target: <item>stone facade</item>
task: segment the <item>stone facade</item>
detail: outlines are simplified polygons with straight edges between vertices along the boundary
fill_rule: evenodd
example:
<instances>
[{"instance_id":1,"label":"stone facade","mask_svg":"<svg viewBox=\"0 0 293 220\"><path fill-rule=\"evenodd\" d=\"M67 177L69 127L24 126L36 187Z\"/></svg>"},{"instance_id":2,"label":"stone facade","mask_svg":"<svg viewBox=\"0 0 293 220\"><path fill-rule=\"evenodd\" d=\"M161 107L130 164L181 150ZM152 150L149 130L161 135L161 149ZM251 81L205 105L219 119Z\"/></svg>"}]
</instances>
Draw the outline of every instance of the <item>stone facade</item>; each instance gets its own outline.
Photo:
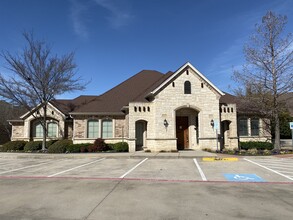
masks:
<instances>
[{"instance_id":1,"label":"stone facade","mask_svg":"<svg viewBox=\"0 0 293 220\"><path fill-rule=\"evenodd\" d=\"M188 117L188 133L189 141L187 148L191 149L212 148L216 148L216 139L215 132L210 124L211 120L220 120L219 103L220 94L215 90L196 73L191 67L181 72L174 80L169 82L158 94L156 94L153 101L149 103L130 103L129 108L129 137L130 149L135 150L135 129L136 131L135 122L142 120L147 123L147 135L145 149L153 151L168 151L177 150L176 123L176 117L181 116ZM191 85L191 94L184 94L184 85L186 81L189 81ZM164 126L164 120L167 120L168 126ZM196 116L199 119L196 126Z\"/></svg>"},{"instance_id":2,"label":"stone facade","mask_svg":"<svg viewBox=\"0 0 293 220\"><path fill-rule=\"evenodd\" d=\"M12 136L11 140L13 141L15 140L36 141L42 140L42 137L35 137L33 133L33 129L35 124L39 121L40 121L40 118L43 114L43 109L41 108L36 108L33 114L26 114L20 118L23 120L11 121L12 127ZM69 127L68 129L65 136L65 124L66 119L65 115L52 105L48 103L47 112L47 123L52 122L56 123L57 125L58 133L57 131L57 136L53 138L48 138L48 140L51 139L62 139L69 135L71 130Z\"/></svg>"},{"instance_id":3,"label":"stone facade","mask_svg":"<svg viewBox=\"0 0 293 220\"><path fill-rule=\"evenodd\" d=\"M217 88L195 68L189 62L173 73L168 75L159 83L156 85L158 78L153 82L155 86L144 94L145 91L137 91L145 95L142 99L129 99L129 102L120 106L113 112L93 111L104 103L113 105L113 103L102 100L103 96L99 96L98 101L92 112L85 112L87 109L86 103L90 103L92 107L95 100L95 96L91 96L84 98L83 104L85 111L80 111L63 113L55 106L50 104L48 107L48 122L52 121L58 125L58 134L56 138L61 139L65 138L72 139L74 143L93 143L97 137L105 139L106 143L114 143L124 141L128 143L130 152L145 150L154 152L163 151L175 151L185 149L191 149L193 150L207 148L213 149L232 148L238 147L238 141L261 140L267 140L271 137L265 130L265 123L260 119L259 128L260 133L256 136L251 135L249 131L245 137L238 134L239 127L238 122L239 118L244 117L237 113L237 107L235 103L221 103L220 98L225 95ZM39 115L42 115L42 109L35 108L33 115L29 114L24 115L21 120L13 121L12 140L37 140L41 138L35 138L32 131ZM124 84L118 88L119 93L115 88L111 90L113 95L118 93L123 94L127 94L127 89L137 81L131 81L131 83L123 87ZM89 135L93 128L88 124L95 124L95 136ZM250 116L244 116L247 118L248 128L250 132ZM104 136L104 129L111 133ZM103 127L105 121L109 122L107 126ZM107 96L107 100L111 100L111 96ZM121 87L124 88L123 92L120 91ZM133 94L136 96L142 94ZM78 97L77 100L83 99Z\"/></svg>"},{"instance_id":4,"label":"stone facade","mask_svg":"<svg viewBox=\"0 0 293 220\"><path fill-rule=\"evenodd\" d=\"M99 134L97 138L102 138L104 139L106 143L114 143L122 141L125 141L128 136L128 132L126 124L126 120L125 117L117 116L109 117L111 116L106 116L100 115L102 116L82 115L74 115L73 118L74 119L73 126L73 142L77 144L78 143L92 143L97 139L95 138L88 138L88 121L90 120L94 120L98 122L99 122ZM111 120L112 122L113 127L112 128L113 132L113 136L112 137L108 137L106 138L102 136L102 121L106 119L107 120Z\"/></svg>"}]
</instances>

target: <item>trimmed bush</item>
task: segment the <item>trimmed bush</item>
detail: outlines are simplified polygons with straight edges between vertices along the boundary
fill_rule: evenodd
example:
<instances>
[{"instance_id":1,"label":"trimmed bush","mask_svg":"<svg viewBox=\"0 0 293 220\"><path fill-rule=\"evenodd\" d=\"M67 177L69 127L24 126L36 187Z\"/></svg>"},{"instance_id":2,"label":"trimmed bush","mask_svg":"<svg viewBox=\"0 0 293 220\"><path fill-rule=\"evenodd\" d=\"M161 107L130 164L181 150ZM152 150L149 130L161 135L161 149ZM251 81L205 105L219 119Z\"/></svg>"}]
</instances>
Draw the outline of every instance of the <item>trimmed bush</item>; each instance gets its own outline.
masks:
<instances>
[{"instance_id":1,"label":"trimmed bush","mask_svg":"<svg viewBox=\"0 0 293 220\"><path fill-rule=\"evenodd\" d=\"M88 149L89 152L97 152L106 151L110 150L110 147L103 141L105 140L101 138L97 138L99 139L96 139L92 147L91 145Z\"/></svg>"},{"instance_id":2,"label":"trimmed bush","mask_svg":"<svg viewBox=\"0 0 293 220\"><path fill-rule=\"evenodd\" d=\"M2 152L13 151L22 151L27 142L25 141L11 141L6 143L0 148Z\"/></svg>"},{"instance_id":3,"label":"trimmed bush","mask_svg":"<svg viewBox=\"0 0 293 220\"><path fill-rule=\"evenodd\" d=\"M72 144L66 147L66 152L73 153L85 152L85 149L89 149L87 148L92 144L87 143L83 143L81 144Z\"/></svg>"},{"instance_id":4,"label":"trimmed bush","mask_svg":"<svg viewBox=\"0 0 293 220\"><path fill-rule=\"evenodd\" d=\"M46 142L46 146L47 148L59 140L50 140Z\"/></svg>"},{"instance_id":5,"label":"trimmed bush","mask_svg":"<svg viewBox=\"0 0 293 220\"><path fill-rule=\"evenodd\" d=\"M240 142L240 148L244 150L254 149L254 148L258 150L272 150L274 147L272 143L266 142L255 142L252 141L248 142Z\"/></svg>"},{"instance_id":6,"label":"trimmed bush","mask_svg":"<svg viewBox=\"0 0 293 220\"><path fill-rule=\"evenodd\" d=\"M98 151L98 147L93 145L89 146L87 148L88 153L89 152L97 152ZM102 150L101 149L101 151L102 151Z\"/></svg>"},{"instance_id":7,"label":"trimmed bush","mask_svg":"<svg viewBox=\"0 0 293 220\"><path fill-rule=\"evenodd\" d=\"M28 141L24 147L24 151L27 152L32 152L37 151L42 149L42 141L30 141L29 143Z\"/></svg>"},{"instance_id":8,"label":"trimmed bush","mask_svg":"<svg viewBox=\"0 0 293 220\"><path fill-rule=\"evenodd\" d=\"M117 152L128 152L129 147L128 144L129 143L123 142L119 142L113 145L113 150L115 150Z\"/></svg>"},{"instance_id":9,"label":"trimmed bush","mask_svg":"<svg viewBox=\"0 0 293 220\"><path fill-rule=\"evenodd\" d=\"M66 152L66 148L74 143L70 140L60 140L56 142L48 147L48 153L64 153Z\"/></svg>"}]
</instances>

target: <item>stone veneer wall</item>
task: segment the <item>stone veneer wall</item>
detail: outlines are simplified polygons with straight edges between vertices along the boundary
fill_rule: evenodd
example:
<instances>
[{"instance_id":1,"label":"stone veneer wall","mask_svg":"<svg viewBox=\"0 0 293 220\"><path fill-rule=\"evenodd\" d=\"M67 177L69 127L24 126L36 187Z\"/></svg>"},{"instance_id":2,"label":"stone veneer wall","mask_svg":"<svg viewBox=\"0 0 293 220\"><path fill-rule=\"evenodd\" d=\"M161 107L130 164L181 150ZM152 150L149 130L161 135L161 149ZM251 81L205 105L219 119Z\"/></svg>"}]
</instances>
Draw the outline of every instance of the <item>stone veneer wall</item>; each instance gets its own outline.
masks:
<instances>
[{"instance_id":1,"label":"stone veneer wall","mask_svg":"<svg viewBox=\"0 0 293 220\"><path fill-rule=\"evenodd\" d=\"M96 138L87 138L87 126L88 120L99 120L99 125L100 127L99 132L101 135L101 128L102 130L101 124L102 120L107 118L112 119L113 125L113 136L114 137L105 139L106 144L107 143L114 143L122 141L124 141L127 139L128 133L125 116L100 116L80 115L74 115L73 132L73 142L76 143L92 143L94 142Z\"/></svg>"},{"instance_id":2,"label":"stone veneer wall","mask_svg":"<svg viewBox=\"0 0 293 220\"><path fill-rule=\"evenodd\" d=\"M42 115L43 111L42 109L38 109L40 114L34 113L34 117L33 115L31 115L26 118L25 118L23 122L13 122L12 131L12 136L11 141L18 140L23 140L28 141L33 139L34 140L41 140L41 138L35 138L31 137L33 127L33 122L37 120L40 116L38 115ZM48 121L52 119L57 122L59 130L58 137L56 138L61 139L64 137L65 127L65 116L58 110L53 106L49 104L47 109L47 113Z\"/></svg>"},{"instance_id":3,"label":"stone veneer wall","mask_svg":"<svg viewBox=\"0 0 293 220\"><path fill-rule=\"evenodd\" d=\"M250 125L251 116L240 115L239 118L244 117L248 119L248 136L239 136L239 140L240 142L257 141L261 141L266 142L266 141L270 142L272 141L271 138L272 138L270 132L269 133L269 129L266 124L267 123L268 123L268 119L266 119L259 118L259 136L251 136L251 123ZM267 122L265 122L265 120L267 120Z\"/></svg>"},{"instance_id":4,"label":"stone veneer wall","mask_svg":"<svg viewBox=\"0 0 293 220\"><path fill-rule=\"evenodd\" d=\"M225 131L222 131L221 134L223 137L225 142L222 147L233 149L234 148L238 148L238 144L237 125L237 111L236 104L229 104L225 105L221 105L220 107L221 117L221 123L229 122L229 130Z\"/></svg>"},{"instance_id":5,"label":"stone veneer wall","mask_svg":"<svg viewBox=\"0 0 293 220\"><path fill-rule=\"evenodd\" d=\"M181 73L176 79L164 88L157 94L152 102L148 103L130 103L129 108L129 135L130 151L135 151L135 122L139 120L143 120L147 121L147 149L152 151L169 150L177 150L176 125L176 114L178 109L191 109L198 112L199 134L199 145L192 144L192 148L206 148L204 147L214 148L216 138L213 129L210 125L210 120L219 120L220 116L219 107L219 101L220 95L204 81L191 69L188 69L188 75L186 70ZM190 81L191 85L191 94L184 94L184 81ZM140 107L150 108L150 111L135 111L135 107ZM167 128L164 125L165 118L169 124Z\"/></svg>"},{"instance_id":6,"label":"stone veneer wall","mask_svg":"<svg viewBox=\"0 0 293 220\"><path fill-rule=\"evenodd\" d=\"M22 122L13 122L12 131L12 135L11 139L12 141L21 140L26 140L28 139L24 137L24 123Z\"/></svg>"}]
</instances>

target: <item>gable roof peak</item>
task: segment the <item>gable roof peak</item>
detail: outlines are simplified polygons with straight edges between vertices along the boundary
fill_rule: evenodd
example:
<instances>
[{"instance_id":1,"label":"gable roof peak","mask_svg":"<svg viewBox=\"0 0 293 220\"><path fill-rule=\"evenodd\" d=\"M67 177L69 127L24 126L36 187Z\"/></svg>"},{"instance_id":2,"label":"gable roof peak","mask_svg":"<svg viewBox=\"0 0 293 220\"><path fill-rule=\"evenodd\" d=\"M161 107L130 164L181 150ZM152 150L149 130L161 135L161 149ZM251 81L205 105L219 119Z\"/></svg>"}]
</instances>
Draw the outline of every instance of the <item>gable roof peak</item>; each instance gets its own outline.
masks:
<instances>
[{"instance_id":1,"label":"gable roof peak","mask_svg":"<svg viewBox=\"0 0 293 220\"><path fill-rule=\"evenodd\" d=\"M201 78L213 88L216 92L222 96L225 94L219 89L211 82L197 69L189 62L187 62L178 69L169 77L156 88L147 96L152 95L154 95L158 92L166 85L171 81L176 78L179 74L181 74L183 70L189 67L190 68Z\"/></svg>"}]
</instances>

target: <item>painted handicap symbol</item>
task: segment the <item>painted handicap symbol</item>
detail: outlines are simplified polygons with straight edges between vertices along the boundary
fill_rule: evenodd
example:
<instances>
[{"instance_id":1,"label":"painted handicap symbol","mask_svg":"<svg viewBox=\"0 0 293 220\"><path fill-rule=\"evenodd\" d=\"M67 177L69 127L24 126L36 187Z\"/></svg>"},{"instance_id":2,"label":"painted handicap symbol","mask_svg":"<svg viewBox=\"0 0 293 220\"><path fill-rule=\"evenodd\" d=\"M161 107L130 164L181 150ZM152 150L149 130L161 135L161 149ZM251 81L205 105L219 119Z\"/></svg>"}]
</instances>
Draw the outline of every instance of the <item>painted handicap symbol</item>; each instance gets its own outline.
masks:
<instances>
[{"instance_id":1,"label":"painted handicap symbol","mask_svg":"<svg viewBox=\"0 0 293 220\"><path fill-rule=\"evenodd\" d=\"M228 181L239 182L265 182L265 180L255 174L224 174L224 176Z\"/></svg>"},{"instance_id":2,"label":"painted handicap symbol","mask_svg":"<svg viewBox=\"0 0 293 220\"><path fill-rule=\"evenodd\" d=\"M233 177L233 178L240 181L246 181L253 180L255 179L247 176L238 175L238 174Z\"/></svg>"}]
</instances>

